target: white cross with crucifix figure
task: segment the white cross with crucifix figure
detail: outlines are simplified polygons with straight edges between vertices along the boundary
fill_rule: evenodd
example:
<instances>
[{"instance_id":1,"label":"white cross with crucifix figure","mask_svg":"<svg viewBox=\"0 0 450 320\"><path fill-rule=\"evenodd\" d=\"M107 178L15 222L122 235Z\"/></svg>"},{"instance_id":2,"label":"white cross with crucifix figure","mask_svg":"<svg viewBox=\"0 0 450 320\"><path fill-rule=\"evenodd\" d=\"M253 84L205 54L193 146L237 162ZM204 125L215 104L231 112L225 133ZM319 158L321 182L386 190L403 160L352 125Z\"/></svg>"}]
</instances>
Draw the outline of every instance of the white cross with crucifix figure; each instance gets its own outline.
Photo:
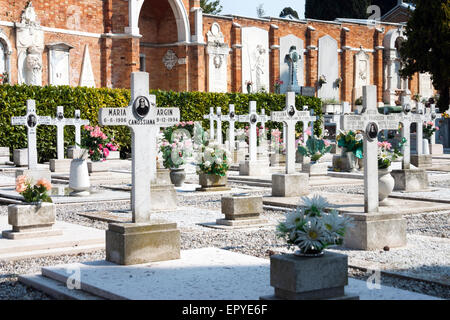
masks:
<instances>
[{"instance_id":1,"label":"white cross with crucifix figure","mask_svg":"<svg viewBox=\"0 0 450 320\"><path fill-rule=\"evenodd\" d=\"M203 118L205 119L209 119L210 123L210 128L209 132L210 136L210 140L213 141L214 139L214 135L215 121L217 120L217 116L214 112L214 108L212 107L210 107L210 112L208 115L204 115Z\"/></svg>"},{"instance_id":2,"label":"white cross with crucifix figure","mask_svg":"<svg viewBox=\"0 0 450 320\"><path fill-rule=\"evenodd\" d=\"M245 115L241 115L237 116L237 122L242 123L249 123L249 162L257 161L257 124L266 119L266 116L262 116L257 114L257 101L250 101L249 108L249 114Z\"/></svg>"},{"instance_id":3,"label":"white cross with crucifix figure","mask_svg":"<svg viewBox=\"0 0 450 320\"><path fill-rule=\"evenodd\" d=\"M156 108L156 96L149 94L149 74L144 72L134 72L131 78L131 98L130 105L126 108L102 108L99 112L99 121L101 125L110 126L127 126L131 129L132 135L132 182L131 203L134 223L144 223L150 221L151 203L150 190L156 164L156 151L157 147L156 143L157 133L161 127L170 127L180 122L180 112L178 108Z\"/></svg>"},{"instance_id":4,"label":"white cross with crucifix figure","mask_svg":"<svg viewBox=\"0 0 450 320\"><path fill-rule=\"evenodd\" d=\"M232 103L229 106L229 113L226 115L221 115L221 120L229 123L229 131L228 129L229 134L228 138L229 144L229 151L232 152L235 150L235 124L236 120L235 107Z\"/></svg>"},{"instance_id":5,"label":"white cross with crucifix figure","mask_svg":"<svg viewBox=\"0 0 450 320\"><path fill-rule=\"evenodd\" d=\"M51 125L51 117L47 116L38 116L36 112L36 104L35 100L27 100L27 114L22 117L11 117L11 125L22 125L26 126L27 130L28 142L28 167L30 170L37 169L37 141L36 137L38 125Z\"/></svg>"},{"instance_id":6,"label":"white cross with crucifix figure","mask_svg":"<svg viewBox=\"0 0 450 320\"><path fill-rule=\"evenodd\" d=\"M77 149L81 148L79 146L81 143L81 126L88 125L90 124L89 120L87 120L81 119L81 115L80 110L75 110L75 117L72 121L71 125L75 126L75 141L76 147Z\"/></svg>"},{"instance_id":7,"label":"white cross with crucifix figure","mask_svg":"<svg viewBox=\"0 0 450 320\"><path fill-rule=\"evenodd\" d=\"M400 116L395 114L387 115L379 114L377 106L377 87L373 85L363 86L363 100L364 112L359 115L343 115L341 122L344 130L363 131L364 141L364 182L365 204L365 213L372 213L378 212L379 208L378 173L378 133L382 130L397 130L400 122Z\"/></svg>"},{"instance_id":8,"label":"white cross with crucifix figure","mask_svg":"<svg viewBox=\"0 0 450 320\"><path fill-rule=\"evenodd\" d=\"M296 130L295 129L297 123L300 122L307 123L311 121L315 121L316 117L311 116L309 111L298 111L295 106L295 99L296 97L295 92L286 92L286 106L283 111L275 112L271 112L271 121L276 122L281 122L285 124L286 130L285 142L286 148L286 174L291 174L295 173L295 163L296 147L295 143L296 139L295 134Z\"/></svg>"}]
</instances>

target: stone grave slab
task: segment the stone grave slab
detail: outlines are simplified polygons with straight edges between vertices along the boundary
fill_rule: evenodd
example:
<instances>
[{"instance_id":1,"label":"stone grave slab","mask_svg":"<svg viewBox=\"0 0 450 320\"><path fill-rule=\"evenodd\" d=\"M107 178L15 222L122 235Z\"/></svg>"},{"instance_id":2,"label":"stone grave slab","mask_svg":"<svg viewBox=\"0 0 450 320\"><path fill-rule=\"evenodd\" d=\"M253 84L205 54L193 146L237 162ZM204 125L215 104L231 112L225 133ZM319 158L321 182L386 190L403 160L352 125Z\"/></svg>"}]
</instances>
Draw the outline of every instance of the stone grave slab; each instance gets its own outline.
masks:
<instances>
[{"instance_id":1,"label":"stone grave slab","mask_svg":"<svg viewBox=\"0 0 450 320\"><path fill-rule=\"evenodd\" d=\"M268 259L259 258L215 248L204 248L191 250L181 251L181 259L161 262L130 266L120 266L104 261L99 261L61 265L42 268L42 276L30 275L19 276L19 281L33 287L39 287L48 294L55 295L59 292L57 284L66 282L75 269L81 271L81 289L83 293L87 293L104 299L129 300L258 300L260 296L273 295L273 289L270 285L270 263ZM368 290L366 282L350 278L346 291L359 296L361 300L434 300L438 298L381 285L380 290ZM56 285L50 289L46 289L44 284L46 280Z\"/></svg>"},{"instance_id":2,"label":"stone grave slab","mask_svg":"<svg viewBox=\"0 0 450 320\"><path fill-rule=\"evenodd\" d=\"M105 236L103 230L57 221L53 229L62 230L62 235L41 238L10 240L0 236L0 260L14 260L46 256L66 254L75 254L81 252L100 250L104 248L105 242ZM9 230L8 216L0 216L0 224L1 230Z\"/></svg>"},{"instance_id":3,"label":"stone grave slab","mask_svg":"<svg viewBox=\"0 0 450 320\"><path fill-rule=\"evenodd\" d=\"M401 191L395 191L391 193L390 197L395 198L407 200L430 201L440 203L445 203L450 204L450 188L439 188L433 187L426 191L417 191L413 192Z\"/></svg>"}]
</instances>

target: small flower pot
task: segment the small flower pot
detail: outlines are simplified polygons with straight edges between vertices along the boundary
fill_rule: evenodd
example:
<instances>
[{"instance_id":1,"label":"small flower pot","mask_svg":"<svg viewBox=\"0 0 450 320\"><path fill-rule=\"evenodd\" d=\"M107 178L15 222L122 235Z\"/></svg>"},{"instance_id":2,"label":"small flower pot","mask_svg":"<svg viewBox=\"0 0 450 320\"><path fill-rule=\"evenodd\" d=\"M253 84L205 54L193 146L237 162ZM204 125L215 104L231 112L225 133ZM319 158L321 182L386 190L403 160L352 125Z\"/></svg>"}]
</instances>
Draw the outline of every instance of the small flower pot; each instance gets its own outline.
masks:
<instances>
[{"instance_id":1,"label":"small flower pot","mask_svg":"<svg viewBox=\"0 0 450 320\"><path fill-rule=\"evenodd\" d=\"M202 188L208 188L225 187L227 184L227 175L223 176L224 177L217 175L200 173L199 176L199 184L200 184Z\"/></svg>"},{"instance_id":2,"label":"small flower pot","mask_svg":"<svg viewBox=\"0 0 450 320\"><path fill-rule=\"evenodd\" d=\"M87 160L81 159L75 159L71 161L70 172L69 184L69 188L74 191L69 195L74 196L86 196L90 194L89 189L90 191L90 181Z\"/></svg>"},{"instance_id":3,"label":"small flower pot","mask_svg":"<svg viewBox=\"0 0 450 320\"><path fill-rule=\"evenodd\" d=\"M183 185L186 178L186 173L184 168L171 168L170 171L170 177L171 183L175 185L175 187L180 187Z\"/></svg>"}]
</instances>

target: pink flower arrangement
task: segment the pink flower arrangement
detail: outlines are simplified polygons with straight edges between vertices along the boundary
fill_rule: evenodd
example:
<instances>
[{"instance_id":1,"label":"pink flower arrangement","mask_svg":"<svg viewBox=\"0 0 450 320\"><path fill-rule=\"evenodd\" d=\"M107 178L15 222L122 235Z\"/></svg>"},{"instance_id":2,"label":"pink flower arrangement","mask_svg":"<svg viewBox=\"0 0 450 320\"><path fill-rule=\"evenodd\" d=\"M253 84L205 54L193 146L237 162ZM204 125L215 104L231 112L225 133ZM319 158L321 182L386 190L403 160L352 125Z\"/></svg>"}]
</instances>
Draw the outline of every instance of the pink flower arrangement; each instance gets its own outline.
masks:
<instances>
[{"instance_id":1,"label":"pink flower arrangement","mask_svg":"<svg viewBox=\"0 0 450 320\"><path fill-rule=\"evenodd\" d=\"M51 200L47 193L47 192L51 190L52 186L50 182L45 179L38 180L34 186L31 184L31 180L27 179L23 174L16 179L16 191L24 197L25 202L30 203L36 203L44 201L45 202L51 202Z\"/></svg>"},{"instance_id":2,"label":"pink flower arrangement","mask_svg":"<svg viewBox=\"0 0 450 320\"><path fill-rule=\"evenodd\" d=\"M81 143L80 147L88 151L90 157L92 161L105 161L109 155L111 151L118 151L118 145L116 145L113 138L108 138L106 134L102 131L100 127L98 126L93 127L85 124Z\"/></svg>"}]
</instances>

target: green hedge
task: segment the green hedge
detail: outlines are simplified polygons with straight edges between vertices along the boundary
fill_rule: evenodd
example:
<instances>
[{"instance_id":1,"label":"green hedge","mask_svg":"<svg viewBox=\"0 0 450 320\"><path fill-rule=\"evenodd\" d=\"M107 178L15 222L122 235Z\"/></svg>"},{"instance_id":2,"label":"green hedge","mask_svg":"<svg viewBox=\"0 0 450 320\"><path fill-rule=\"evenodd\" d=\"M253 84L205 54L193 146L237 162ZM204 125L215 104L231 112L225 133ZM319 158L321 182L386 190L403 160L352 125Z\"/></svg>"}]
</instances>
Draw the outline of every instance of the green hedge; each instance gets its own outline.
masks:
<instances>
[{"instance_id":1,"label":"green hedge","mask_svg":"<svg viewBox=\"0 0 450 320\"><path fill-rule=\"evenodd\" d=\"M47 86L43 87L20 85L0 85L0 146L10 147L10 150L27 147L27 138L25 126L11 126L11 117L26 115L26 100L31 99L36 100L36 106L38 115L55 117L57 106L64 106L65 117L73 118L75 109L80 109L82 119L89 119L92 125L98 125L98 109L109 107L126 107L130 99L130 90L101 88L97 89L81 87L57 86ZM182 121L202 121L205 128L209 128L209 121L202 118L204 114L208 114L210 107L221 107L223 114L228 113L228 104L235 104L236 114L247 114L249 101L253 100L257 101L258 112L264 107L268 116L271 111L278 111L283 109L285 105L285 96L274 94L206 93L196 92L179 92L151 90L151 94L156 94L158 107L180 107ZM38 147L39 161L43 162L56 157L56 126L38 126ZM121 153L129 152L131 141L130 133L128 127L105 127L104 131L109 135L114 137L121 147ZM307 105L314 108L316 115L322 115L321 106L321 100L317 98L297 96L296 103L297 108ZM66 126L65 131L65 148L74 144L74 126ZM316 132L320 132L322 118L314 124ZM281 128L281 124L267 123L268 128ZM224 123L223 130L227 129L229 123ZM245 124L238 124L237 128L245 126Z\"/></svg>"}]
</instances>

